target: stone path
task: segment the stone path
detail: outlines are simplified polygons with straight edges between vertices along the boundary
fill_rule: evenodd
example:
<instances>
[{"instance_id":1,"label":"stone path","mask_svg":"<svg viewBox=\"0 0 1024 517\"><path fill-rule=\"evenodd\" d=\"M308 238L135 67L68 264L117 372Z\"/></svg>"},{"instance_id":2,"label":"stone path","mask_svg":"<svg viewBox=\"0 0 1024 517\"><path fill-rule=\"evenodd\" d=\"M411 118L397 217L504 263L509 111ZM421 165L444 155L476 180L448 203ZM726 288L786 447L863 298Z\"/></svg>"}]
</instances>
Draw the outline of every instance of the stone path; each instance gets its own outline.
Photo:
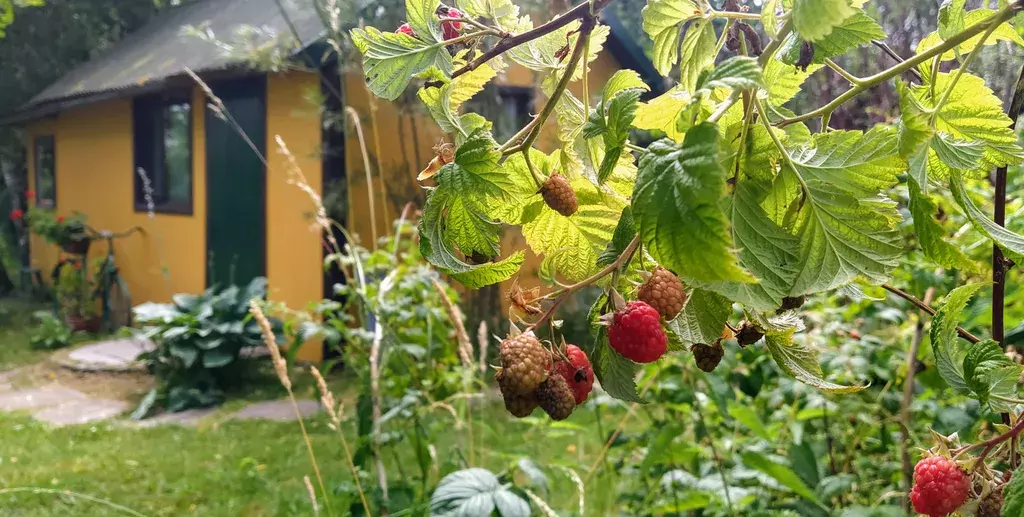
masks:
<instances>
[{"instance_id":1,"label":"stone path","mask_svg":"<svg viewBox=\"0 0 1024 517\"><path fill-rule=\"evenodd\" d=\"M55 383L24 389L15 389L10 382L17 372L0 372L0 411L26 411L37 419L58 426L95 422L125 416L132 407L125 401L93 397L74 389ZM64 367L83 372L107 371L122 372L145 370L136 359L139 354L152 349L152 343L144 340L119 339L91 344L74 350L56 360ZM280 421L295 420L295 411L287 399L253 403L225 417L229 419L264 419ZM219 408L204 408L162 414L131 424L140 427L152 427L160 425L195 425L203 419L218 413ZM319 402L312 400L298 400L300 414L305 418L317 414L320 410ZM266 354L266 349L253 348L246 356L256 357Z\"/></svg>"}]
</instances>

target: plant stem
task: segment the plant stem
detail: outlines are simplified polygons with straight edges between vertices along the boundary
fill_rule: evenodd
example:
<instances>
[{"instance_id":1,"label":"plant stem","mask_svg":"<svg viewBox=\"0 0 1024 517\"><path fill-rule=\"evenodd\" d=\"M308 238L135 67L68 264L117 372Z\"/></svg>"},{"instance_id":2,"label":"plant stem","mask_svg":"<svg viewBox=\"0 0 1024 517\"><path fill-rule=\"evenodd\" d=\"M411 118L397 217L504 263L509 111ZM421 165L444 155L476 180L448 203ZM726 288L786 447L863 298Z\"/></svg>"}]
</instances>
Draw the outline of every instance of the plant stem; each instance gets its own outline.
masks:
<instances>
[{"instance_id":1,"label":"plant stem","mask_svg":"<svg viewBox=\"0 0 1024 517\"><path fill-rule=\"evenodd\" d=\"M861 84L863 80L855 76L830 59L825 59L825 64L830 68L841 76L855 86Z\"/></svg>"},{"instance_id":2,"label":"plant stem","mask_svg":"<svg viewBox=\"0 0 1024 517\"><path fill-rule=\"evenodd\" d=\"M618 269L631 258L640 245L640 236L638 235L632 240L614 262L592 276L577 283L569 286L562 290L549 309L534 323L527 327L527 331L532 330L539 326L549 318L563 301L581 289L594 283L598 280L610 274Z\"/></svg>"},{"instance_id":3,"label":"plant stem","mask_svg":"<svg viewBox=\"0 0 1024 517\"><path fill-rule=\"evenodd\" d=\"M713 11L708 16L712 18L723 18L737 20L742 20L761 21L761 14L757 13L730 11Z\"/></svg>"},{"instance_id":4,"label":"plant stem","mask_svg":"<svg viewBox=\"0 0 1024 517\"><path fill-rule=\"evenodd\" d=\"M951 80L944 90L941 96L932 109L933 109L933 118L946 102L955 86L966 70L980 52L983 47L985 42L999 25L999 23L992 23L977 43L975 48L970 52L961 65L954 74Z\"/></svg>"},{"instance_id":5,"label":"plant stem","mask_svg":"<svg viewBox=\"0 0 1024 517\"><path fill-rule=\"evenodd\" d=\"M901 455L903 470L904 489L908 494L912 487L913 468L909 452L910 442L911 413L910 408L913 398L913 390L916 371L916 357L923 340L925 321L923 309L919 314L919 318L915 328L914 334L906 361L907 372L904 381L904 390L900 413L901 429ZM935 287L929 287L925 294L923 302L926 306L930 303L935 291ZM904 504L904 508L908 517L913 513L908 499Z\"/></svg>"},{"instance_id":6,"label":"plant stem","mask_svg":"<svg viewBox=\"0 0 1024 517\"><path fill-rule=\"evenodd\" d=\"M936 311L926 303L914 296L896 287L889 284L883 284L882 287L888 291L908 301L920 309L928 313L929 315L934 316ZM956 328L959 336L973 343L978 343L982 340L960 327Z\"/></svg>"},{"instance_id":7,"label":"plant stem","mask_svg":"<svg viewBox=\"0 0 1024 517\"><path fill-rule=\"evenodd\" d=\"M762 68L766 66L780 47L782 42L789 34L793 28L793 23L791 17L781 26L775 38L763 49L763 53L759 58L759 63Z\"/></svg>"},{"instance_id":8,"label":"plant stem","mask_svg":"<svg viewBox=\"0 0 1024 517\"><path fill-rule=\"evenodd\" d=\"M884 51L889 56L898 63L902 63L905 60L890 47L887 43L873 39L872 44ZM918 70L914 69L911 69L906 72L912 76L919 82L924 83L923 78Z\"/></svg>"},{"instance_id":9,"label":"plant stem","mask_svg":"<svg viewBox=\"0 0 1024 517\"><path fill-rule=\"evenodd\" d=\"M843 104L861 93L905 72L930 59L956 47L982 32L989 29L993 24L997 26L1010 19L1021 6L1017 3L1012 3L988 18L971 26L937 46L870 77L863 78L861 84L854 86L826 105L813 111L778 122L779 127L814 118L830 113Z\"/></svg>"},{"instance_id":10,"label":"plant stem","mask_svg":"<svg viewBox=\"0 0 1024 517\"><path fill-rule=\"evenodd\" d=\"M992 266L993 274L992 313L992 338L1005 348L1005 319L1004 315L1006 276L1008 265L1001 248L997 244L993 244ZM1006 211L1007 167L1003 165L995 170L994 221L998 226L1005 226ZM1024 105L1024 67L1022 67L1007 114L1011 120L1011 129L1015 129L1018 117Z\"/></svg>"}]
</instances>

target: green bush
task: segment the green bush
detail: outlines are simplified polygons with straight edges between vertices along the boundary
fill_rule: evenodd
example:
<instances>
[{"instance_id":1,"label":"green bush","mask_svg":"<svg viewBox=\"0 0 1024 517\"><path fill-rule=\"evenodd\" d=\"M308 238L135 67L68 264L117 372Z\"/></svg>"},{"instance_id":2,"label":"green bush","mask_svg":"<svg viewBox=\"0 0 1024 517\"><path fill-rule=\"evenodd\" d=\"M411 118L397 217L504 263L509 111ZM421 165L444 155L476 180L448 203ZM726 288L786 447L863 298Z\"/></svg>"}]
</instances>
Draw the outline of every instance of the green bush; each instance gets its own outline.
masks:
<instances>
[{"instance_id":1,"label":"green bush","mask_svg":"<svg viewBox=\"0 0 1024 517\"><path fill-rule=\"evenodd\" d=\"M39 326L35 328L30 336L30 343L33 348L38 349L52 350L62 348L68 346L71 342L72 336L72 332L66 323L52 314L44 311L36 313L35 317L39 322Z\"/></svg>"},{"instance_id":2,"label":"green bush","mask_svg":"<svg viewBox=\"0 0 1024 517\"><path fill-rule=\"evenodd\" d=\"M249 302L253 299L262 299L266 293L266 278L260 277L253 280L245 287L231 286L224 288L213 287L198 295L176 294L170 304L146 303L134 308L135 319L143 326L137 334L156 343L155 349L139 356L158 380L158 386L146 397L133 416L139 418L146 416L155 403L160 402L170 411L179 411L190 408L211 406L223 401L225 388L241 378L245 365L239 359L244 349L261 345L262 339L258 326L249 315Z\"/></svg>"}]
</instances>

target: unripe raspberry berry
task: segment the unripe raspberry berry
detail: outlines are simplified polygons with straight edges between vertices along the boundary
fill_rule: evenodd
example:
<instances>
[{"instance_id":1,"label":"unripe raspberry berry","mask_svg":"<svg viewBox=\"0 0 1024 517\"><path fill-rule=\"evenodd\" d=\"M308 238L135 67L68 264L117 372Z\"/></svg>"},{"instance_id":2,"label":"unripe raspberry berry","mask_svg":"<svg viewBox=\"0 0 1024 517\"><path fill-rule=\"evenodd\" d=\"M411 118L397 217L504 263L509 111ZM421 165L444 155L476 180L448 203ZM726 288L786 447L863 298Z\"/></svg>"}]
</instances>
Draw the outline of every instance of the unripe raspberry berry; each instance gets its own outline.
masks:
<instances>
[{"instance_id":1,"label":"unripe raspberry berry","mask_svg":"<svg viewBox=\"0 0 1024 517\"><path fill-rule=\"evenodd\" d=\"M404 23L395 31L396 33L405 34L412 37L415 37L415 34L412 28L408 23Z\"/></svg>"},{"instance_id":2,"label":"unripe raspberry berry","mask_svg":"<svg viewBox=\"0 0 1024 517\"><path fill-rule=\"evenodd\" d=\"M923 459L916 464L914 471L914 485L910 494L910 499L915 510L919 513L932 517L944 517L955 511L963 505L969 496L971 488L971 482L966 473L952 459L938 456Z\"/></svg>"},{"instance_id":3,"label":"unripe raspberry berry","mask_svg":"<svg viewBox=\"0 0 1024 517\"><path fill-rule=\"evenodd\" d=\"M578 347L569 343L566 347L566 355L569 361L563 360L556 362L553 371L562 376L573 391L576 405L582 404L587 398L592 390L594 375L588 356Z\"/></svg>"},{"instance_id":4,"label":"unripe raspberry berry","mask_svg":"<svg viewBox=\"0 0 1024 517\"><path fill-rule=\"evenodd\" d=\"M724 356L724 348L719 342L713 345L701 344L698 343L691 346L691 350L698 368L705 372L713 372L717 367Z\"/></svg>"},{"instance_id":5,"label":"unripe raspberry berry","mask_svg":"<svg viewBox=\"0 0 1024 517\"><path fill-rule=\"evenodd\" d=\"M459 32L463 26L461 21L445 20L445 18L451 18L455 19L463 17L463 14L458 10L453 8L449 8L446 14L441 16L442 20L441 25L444 39L447 40L453 39L459 36Z\"/></svg>"},{"instance_id":6,"label":"unripe raspberry berry","mask_svg":"<svg viewBox=\"0 0 1024 517\"><path fill-rule=\"evenodd\" d=\"M658 359L665 353L667 345L667 336L661 326L659 313L652 307L643 301L631 301L626 308L614 314L613 321L608 331L610 346L624 357L638 363L649 363Z\"/></svg>"},{"instance_id":7,"label":"unripe raspberry berry","mask_svg":"<svg viewBox=\"0 0 1024 517\"><path fill-rule=\"evenodd\" d=\"M564 420L569 417L575 408L576 404L573 392L564 378L560 375L552 375L540 385L536 391L536 396L539 406L554 420Z\"/></svg>"},{"instance_id":8,"label":"unripe raspberry berry","mask_svg":"<svg viewBox=\"0 0 1024 517\"><path fill-rule=\"evenodd\" d=\"M577 196L568 180L558 172L554 172L545 182L540 191L543 199L548 206L562 215L568 217L574 214L578 208Z\"/></svg>"},{"instance_id":9,"label":"unripe raspberry berry","mask_svg":"<svg viewBox=\"0 0 1024 517\"><path fill-rule=\"evenodd\" d=\"M744 322L736 334L736 338L739 345L743 347L753 344L760 340L765 334L753 324L749 322Z\"/></svg>"},{"instance_id":10,"label":"unripe raspberry berry","mask_svg":"<svg viewBox=\"0 0 1024 517\"><path fill-rule=\"evenodd\" d=\"M639 287L637 294L638 299L650 305L667 321L673 320L683 309L687 296L682 282L676 275L661 266L657 266L651 274L650 278Z\"/></svg>"},{"instance_id":11,"label":"unripe raspberry berry","mask_svg":"<svg viewBox=\"0 0 1024 517\"><path fill-rule=\"evenodd\" d=\"M1003 486L1000 486L981 499L977 510L976 517L1001 517L1004 500Z\"/></svg>"},{"instance_id":12,"label":"unripe raspberry berry","mask_svg":"<svg viewBox=\"0 0 1024 517\"><path fill-rule=\"evenodd\" d=\"M535 392L531 392L526 394L518 394L511 391L506 385L505 378L500 370L495 377L501 391L506 409L509 413L518 418L524 418L528 416L538 407L538 403Z\"/></svg>"},{"instance_id":13,"label":"unripe raspberry berry","mask_svg":"<svg viewBox=\"0 0 1024 517\"><path fill-rule=\"evenodd\" d=\"M533 392L548 376L552 361L550 352L542 346L540 342L532 332L527 332L518 336L505 339L500 346L499 353L505 386L508 394L517 394L524 395Z\"/></svg>"}]
</instances>

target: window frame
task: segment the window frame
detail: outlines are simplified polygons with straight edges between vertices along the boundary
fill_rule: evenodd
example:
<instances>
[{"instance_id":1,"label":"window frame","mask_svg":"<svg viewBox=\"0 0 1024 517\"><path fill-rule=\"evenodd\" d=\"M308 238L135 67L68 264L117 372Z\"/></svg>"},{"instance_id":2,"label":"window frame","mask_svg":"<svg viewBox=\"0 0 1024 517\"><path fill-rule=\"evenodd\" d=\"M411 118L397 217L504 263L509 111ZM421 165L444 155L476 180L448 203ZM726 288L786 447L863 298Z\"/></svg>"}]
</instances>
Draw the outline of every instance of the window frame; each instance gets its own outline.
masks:
<instances>
[{"instance_id":1,"label":"window frame","mask_svg":"<svg viewBox=\"0 0 1024 517\"><path fill-rule=\"evenodd\" d=\"M53 209L56 207L57 189L56 166L56 148L55 135L51 133L49 134L36 135L33 139L33 171L35 191L35 202L38 207L49 209ZM40 186L41 155L40 150L44 142L48 142L50 154L52 158L51 171L52 171L53 193L52 199L47 199L42 197L42 190Z\"/></svg>"},{"instance_id":2,"label":"window frame","mask_svg":"<svg viewBox=\"0 0 1024 517\"><path fill-rule=\"evenodd\" d=\"M179 215L194 215L195 181L194 159L195 141L194 129L195 105L190 91L183 90L154 95L135 97L132 104L132 137L133 167L131 172L133 179L133 211L146 213L151 210L146 201L143 183L138 171L141 168L145 170L153 192L158 193L169 188L166 166L166 152L163 121L168 107L175 105L188 104L189 114L187 122L189 193L187 202L162 201L154 194L153 213ZM149 148L144 156L152 163L142 163L139 134L145 129L139 126L142 115L149 124ZM140 110L146 110L145 115Z\"/></svg>"}]
</instances>

